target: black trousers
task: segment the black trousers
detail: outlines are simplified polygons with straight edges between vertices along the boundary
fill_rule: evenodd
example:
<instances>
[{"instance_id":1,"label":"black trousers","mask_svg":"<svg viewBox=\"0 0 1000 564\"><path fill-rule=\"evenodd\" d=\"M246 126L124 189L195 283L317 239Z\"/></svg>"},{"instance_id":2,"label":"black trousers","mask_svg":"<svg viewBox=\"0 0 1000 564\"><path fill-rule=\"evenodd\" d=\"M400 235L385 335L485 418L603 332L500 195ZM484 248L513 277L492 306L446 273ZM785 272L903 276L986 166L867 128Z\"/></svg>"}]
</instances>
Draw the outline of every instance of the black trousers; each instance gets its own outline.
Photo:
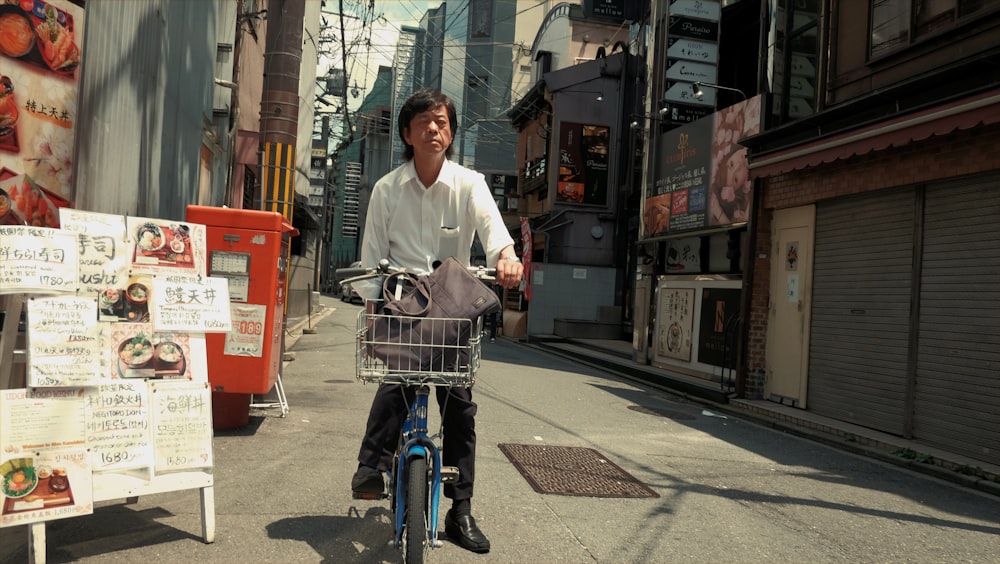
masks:
<instances>
[{"instance_id":1,"label":"black trousers","mask_svg":"<svg viewBox=\"0 0 1000 564\"><path fill-rule=\"evenodd\" d=\"M443 442L442 465L458 467L459 479L455 484L445 484L444 495L452 499L468 499L472 497L475 472L475 455L476 445L475 418L477 407L469 388L437 386L436 393L443 426ZM392 384L382 384L377 389L370 411L365 433L358 456L359 463L385 471L389 469L399 440L402 424L415 395L415 388Z\"/></svg>"}]
</instances>

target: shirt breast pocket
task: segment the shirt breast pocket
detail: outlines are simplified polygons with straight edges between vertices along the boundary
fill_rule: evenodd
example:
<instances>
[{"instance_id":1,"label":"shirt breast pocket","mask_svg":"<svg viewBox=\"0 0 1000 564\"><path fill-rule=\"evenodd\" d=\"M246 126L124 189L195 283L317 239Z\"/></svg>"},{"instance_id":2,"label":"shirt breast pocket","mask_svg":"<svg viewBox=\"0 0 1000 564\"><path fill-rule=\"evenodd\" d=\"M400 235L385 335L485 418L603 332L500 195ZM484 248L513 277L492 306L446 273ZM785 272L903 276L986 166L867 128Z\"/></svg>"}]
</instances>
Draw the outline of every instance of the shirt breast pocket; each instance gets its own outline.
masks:
<instances>
[{"instance_id":1,"label":"shirt breast pocket","mask_svg":"<svg viewBox=\"0 0 1000 564\"><path fill-rule=\"evenodd\" d=\"M439 238L437 258L441 260L451 256L458 256L459 243L460 239L460 227L456 225L454 226L441 226Z\"/></svg>"}]
</instances>

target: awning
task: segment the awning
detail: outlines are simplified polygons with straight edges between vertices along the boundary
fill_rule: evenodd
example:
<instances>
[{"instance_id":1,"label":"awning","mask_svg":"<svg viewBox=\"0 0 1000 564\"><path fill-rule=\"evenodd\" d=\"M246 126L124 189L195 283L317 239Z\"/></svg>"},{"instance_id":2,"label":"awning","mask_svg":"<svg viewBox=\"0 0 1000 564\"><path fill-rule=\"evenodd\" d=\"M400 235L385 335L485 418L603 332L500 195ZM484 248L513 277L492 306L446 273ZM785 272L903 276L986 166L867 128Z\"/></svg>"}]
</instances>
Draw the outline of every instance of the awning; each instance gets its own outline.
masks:
<instances>
[{"instance_id":1,"label":"awning","mask_svg":"<svg viewBox=\"0 0 1000 564\"><path fill-rule=\"evenodd\" d=\"M762 178L780 174L893 147L898 147L934 136L1000 122L1000 90L993 90L943 105L898 117L879 123L768 154L754 156L749 164L751 178Z\"/></svg>"}]
</instances>

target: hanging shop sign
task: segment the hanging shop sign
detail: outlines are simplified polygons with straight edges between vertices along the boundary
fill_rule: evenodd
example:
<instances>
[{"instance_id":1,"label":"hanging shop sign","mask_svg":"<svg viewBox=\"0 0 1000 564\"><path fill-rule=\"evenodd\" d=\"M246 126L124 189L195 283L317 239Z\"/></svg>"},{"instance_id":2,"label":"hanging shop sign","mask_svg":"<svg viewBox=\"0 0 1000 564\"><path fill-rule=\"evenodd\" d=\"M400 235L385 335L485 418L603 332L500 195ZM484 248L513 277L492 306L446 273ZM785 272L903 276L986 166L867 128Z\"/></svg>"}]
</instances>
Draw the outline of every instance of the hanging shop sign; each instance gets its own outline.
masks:
<instances>
[{"instance_id":1,"label":"hanging shop sign","mask_svg":"<svg viewBox=\"0 0 1000 564\"><path fill-rule=\"evenodd\" d=\"M714 65L718 63L718 44L713 41L702 41L679 37L672 37L667 39L667 58L677 60L686 60L700 62Z\"/></svg>"},{"instance_id":2,"label":"hanging shop sign","mask_svg":"<svg viewBox=\"0 0 1000 564\"><path fill-rule=\"evenodd\" d=\"M645 200L643 236L648 237L745 222L750 218L751 186L745 148L738 143L740 139L758 133L760 126L760 96L724 109L692 123L668 131L661 136L656 157L654 185Z\"/></svg>"},{"instance_id":3,"label":"hanging shop sign","mask_svg":"<svg viewBox=\"0 0 1000 564\"><path fill-rule=\"evenodd\" d=\"M668 35L672 37L681 37L698 40L716 41L718 37L719 27L718 21L711 21L671 15L669 19Z\"/></svg>"},{"instance_id":4,"label":"hanging shop sign","mask_svg":"<svg viewBox=\"0 0 1000 564\"><path fill-rule=\"evenodd\" d=\"M716 22L720 21L721 11L721 6L719 1L715 0L671 0L669 7L669 14L672 16L680 16Z\"/></svg>"}]
</instances>

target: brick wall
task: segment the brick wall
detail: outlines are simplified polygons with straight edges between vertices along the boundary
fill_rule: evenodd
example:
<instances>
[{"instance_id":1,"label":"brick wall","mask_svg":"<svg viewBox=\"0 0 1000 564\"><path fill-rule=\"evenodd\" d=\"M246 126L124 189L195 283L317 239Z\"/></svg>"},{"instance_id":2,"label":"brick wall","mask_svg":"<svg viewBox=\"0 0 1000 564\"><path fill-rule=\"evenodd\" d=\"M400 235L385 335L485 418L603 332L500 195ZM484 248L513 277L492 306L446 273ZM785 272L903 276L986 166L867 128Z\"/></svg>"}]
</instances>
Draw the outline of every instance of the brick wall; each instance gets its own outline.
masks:
<instances>
[{"instance_id":1,"label":"brick wall","mask_svg":"<svg viewBox=\"0 0 1000 564\"><path fill-rule=\"evenodd\" d=\"M823 200L888 188L941 180L992 171L1000 169L1000 123L913 142L901 147L894 147L760 180L762 206L759 210L753 259L753 284L747 336L747 375L745 383L745 396L752 399L763 398L770 285L772 211L816 203Z\"/></svg>"}]
</instances>

